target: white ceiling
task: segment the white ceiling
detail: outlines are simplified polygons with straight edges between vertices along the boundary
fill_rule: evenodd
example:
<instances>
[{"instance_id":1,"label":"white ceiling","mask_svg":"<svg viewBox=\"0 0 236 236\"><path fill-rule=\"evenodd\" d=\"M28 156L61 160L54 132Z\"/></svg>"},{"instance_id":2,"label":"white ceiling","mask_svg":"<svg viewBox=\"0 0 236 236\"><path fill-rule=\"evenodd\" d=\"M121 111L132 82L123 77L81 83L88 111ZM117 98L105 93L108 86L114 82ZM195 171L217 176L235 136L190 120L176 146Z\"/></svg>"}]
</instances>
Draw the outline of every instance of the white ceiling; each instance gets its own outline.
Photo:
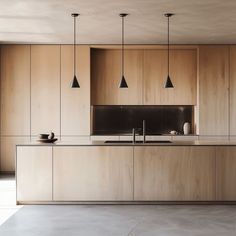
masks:
<instances>
[{"instance_id":1,"label":"white ceiling","mask_svg":"<svg viewBox=\"0 0 236 236\"><path fill-rule=\"evenodd\" d=\"M0 43L8 42L33 43L73 43L73 20L71 16L71 12L77 12L81 14L78 20L78 43L89 44L113 44L120 43L121 20L118 14L122 12L131 13L126 18L126 43L133 44L159 44L166 43L166 35L167 25L166 18L162 15L166 12L172 12L177 14L171 18L171 43L182 44L196 44L201 43L208 44L219 44L236 43L236 0L133 0L0 0Z\"/></svg>"}]
</instances>

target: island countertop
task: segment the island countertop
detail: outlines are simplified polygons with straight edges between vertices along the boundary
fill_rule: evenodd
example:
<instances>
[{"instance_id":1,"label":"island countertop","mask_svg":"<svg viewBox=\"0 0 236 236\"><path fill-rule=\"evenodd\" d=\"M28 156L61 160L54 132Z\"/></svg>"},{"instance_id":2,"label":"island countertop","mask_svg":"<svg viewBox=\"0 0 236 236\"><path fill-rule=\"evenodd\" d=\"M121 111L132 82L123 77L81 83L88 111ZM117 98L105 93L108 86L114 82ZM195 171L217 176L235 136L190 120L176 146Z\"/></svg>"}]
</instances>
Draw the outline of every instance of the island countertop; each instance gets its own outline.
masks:
<instances>
[{"instance_id":1,"label":"island countertop","mask_svg":"<svg viewBox=\"0 0 236 236\"><path fill-rule=\"evenodd\" d=\"M160 143L158 142L154 142L150 143L146 142L146 143L139 142L133 143L129 141L124 141L120 142L114 141L114 143L109 140L109 144L104 141L91 141L71 142L66 142L58 141L54 143L45 143L35 142L37 141L22 144L18 144L15 146L236 146L236 140L205 140L185 141L172 141L165 143L162 139Z\"/></svg>"}]
</instances>

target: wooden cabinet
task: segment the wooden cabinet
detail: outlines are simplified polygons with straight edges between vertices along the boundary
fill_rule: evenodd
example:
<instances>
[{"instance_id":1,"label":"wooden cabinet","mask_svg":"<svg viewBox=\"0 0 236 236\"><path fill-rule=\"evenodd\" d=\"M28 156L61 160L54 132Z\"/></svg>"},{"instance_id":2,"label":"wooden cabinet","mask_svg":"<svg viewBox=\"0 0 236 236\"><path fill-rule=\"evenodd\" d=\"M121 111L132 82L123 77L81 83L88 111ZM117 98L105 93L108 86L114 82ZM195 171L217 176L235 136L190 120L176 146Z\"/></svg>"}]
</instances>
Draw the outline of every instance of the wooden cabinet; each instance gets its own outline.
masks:
<instances>
[{"instance_id":1,"label":"wooden cabinet","mask_svg":"<svg viewBox=\"0 0 236 236\"><path fill-rule=\"evenodd\" d=\"M92 96L92 105L138 105L142 104L142 66L143 50L125 50L125 78L128 85L128 89L119 89L119 85L121 78L121 51L116 49L92 49L91 68L92 72L91 76Z\"/></svg>"},{"instance_id":2,"label":"wooden cabinet","mask_svg":"<svg viewBox=\"0 0 236 236\"><path fill-rule=\"evenodd\" d=\"M229 104L230 114L229 112L230 117L230 121L229 128L230 126L229 134L232 135L236 135L236 46L230 46L230 82L229 99L230 99Z\"/></svg>"},{"instance_id":3,"label":"wooden cabinet","mask_svg":"<svg viewBox=\"0 0 236 236\"><path fill-rule=\"evenodd\" d=\"M1 144L0 153L1 157L0 162L1 171L6 172L14 172L16 168L15 165L16 165L15 161L16 153L16 144L22 144L27 143L30 141L30 137L18 136L1 136L0 140Z\"/></svg>"},{"instance_id":4,"label":"wooden cabinet","mask_svg":"<svg viewBox=\"0 0 236 236\"><path fill-rule=\"evenodd\" d=\"M229 67L229 46L200 46L199 53L199 135L228 135L229 131Z\"/></svg>"},{"instance_id":5,"label":"wooden cabinet","mask_svg":"<svg viewBox=\"0 0 236 236\"><path fill-rule=\"evenodd\" d=\"M30 45L2 45L1 48L1 135L30 135Z\"/></svg>"},{"instance_id":6,"label":"wooden cabinet","mask_svg":"<svg viewBox=\"0 0 236 236\"><path fill-rule=\"evenodd\" d=\"M55 132L56 136L60 134L60 45L32 45L31 48L31 132L34 136L40 133L47 133L51 131Z\"/></svg>"},{"instance_id":7,"label":"wooden cabinet","mask_svg":"<svg viewBox=\"0 0 236 236\"><path fill-rule=\"evenodd\" d=\"M167 75L167 51L159 49L153 50L144 50L143 69L143 91L144 89L143 104L147 105L196 105L197 79L197 51L194 49L175 49L170 51L170 76L174 85L174 89L165 89L164 86L166 81Z\"/></svg>"},{"instance_id":8,"label":"wooden cabinet","mask_svg":"<svg viewBox=\"0 0 236 236\"><path fill-rule=\"evenodd\" d=\"M57 201L61 201L65 200L70 201L112 201L133 200L133 147L116 147L82 146L79 147L54 147L53 164L53 178L54 182L53 187L53 199Z\"/></svg>"},{"instance_id":9,"label":"wooden cabinet","mask_svg":"<svg viewBox=\"0 0 236 236\"><path fill-rule=\"evenodd\" d=\"M42 147L30 146L32 147L26 146L18 146L17 149L17 201L52 201L52 147L45 147L47 146Z\"/></svg>"},{"instance_id":10,"label":"wooden cabinet","mask_svg":"<svg viewBox=\"0 0 236 236\"><path fill-rule=\"evenodd\" d=\"M71 85L73 77L73 46L67 45L62 45L61 48L61 135L90 135L90 46L77 46L77 75L80 86L80 89L72 89Z\"/></svg>"},{"instance_id":11,"label":"wooden cabinet","mask_svg":"<svg viewBox=\"0 0 236 236\"><path fill-rule=\"evenodd\" d=\"M217 147L216 152L216 174L217 196L217 200L222 201L235 201L236 199L236 147L232 147L226 146L224 147Z\"/></svg>"},{"instance_id":12,"label":"wooden cabinet","mask_svg":"<svg viewBox=\"0 0 236 236\"><path fill-rule=\"evenodd\" d=\"M167 147L152 147L134 147L134 200L141 201L201 201L206 201L215 200L215 148L213 147Z\"/></svg>"},{"instance_id":13,"label":"wooden cabinet","mask_svg":"<svg viewBox=\"0 0 236 236\"><path fill-rule=\"evenodd\" d=\"M119 89L118 86L121 78L121 59L120 50L114 49L92 49L92 77L91 81L92 91L92 104L95 105L151 105L196 105L197 77L197 49L177 49L171 50L170 56L171 60L170 73L172 79L175 87L174 89L165 89L164 86L167 76L167 52L163 49L125 49L125 75L128 85L128 89Z\"/></svg>"}]
</instances>

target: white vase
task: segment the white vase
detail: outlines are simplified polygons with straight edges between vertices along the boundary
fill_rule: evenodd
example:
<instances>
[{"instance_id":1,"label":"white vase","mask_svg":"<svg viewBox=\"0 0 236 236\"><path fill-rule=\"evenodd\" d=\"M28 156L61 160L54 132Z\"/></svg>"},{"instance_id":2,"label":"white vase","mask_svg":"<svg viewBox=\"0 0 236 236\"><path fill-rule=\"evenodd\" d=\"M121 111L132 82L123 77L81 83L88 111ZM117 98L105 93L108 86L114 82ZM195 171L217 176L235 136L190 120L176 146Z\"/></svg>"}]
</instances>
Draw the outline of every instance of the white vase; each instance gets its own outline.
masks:
<instances>
[{"instance_id":1,"label":"white vase","mask_svg":"<svg viewBox=\"0 0 236 236\"><path fill-rule=\"evenodd\" d=\"M183 131L185 136L186 135L190 134L190 123L189 122L185 122L183 126Z\"/></svg>"}]
</instances>

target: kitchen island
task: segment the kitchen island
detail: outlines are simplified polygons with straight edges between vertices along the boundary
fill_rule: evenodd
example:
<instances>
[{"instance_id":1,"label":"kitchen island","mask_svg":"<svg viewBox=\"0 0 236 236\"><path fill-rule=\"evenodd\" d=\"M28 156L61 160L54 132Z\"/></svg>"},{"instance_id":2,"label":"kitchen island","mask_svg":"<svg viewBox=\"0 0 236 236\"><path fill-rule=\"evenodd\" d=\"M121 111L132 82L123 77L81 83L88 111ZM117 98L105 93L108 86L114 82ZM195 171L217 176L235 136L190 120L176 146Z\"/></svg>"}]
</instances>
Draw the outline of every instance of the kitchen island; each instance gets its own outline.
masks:
<instances>
[{"instance_id":1,"label":"kitchen island","mask_svg":"<svg viewBox=\"0 0 236 236\"><path fill-rule=\"evenodd\" d=\"M236 201L236 141L176 141L169 143L106 143L102 141L95 142L69 143L44 144L32 143L16 146L17 204L49 203L53 204L58 203L131 203L156 202L228 202Z\"/></svg>"}]
</instances>

